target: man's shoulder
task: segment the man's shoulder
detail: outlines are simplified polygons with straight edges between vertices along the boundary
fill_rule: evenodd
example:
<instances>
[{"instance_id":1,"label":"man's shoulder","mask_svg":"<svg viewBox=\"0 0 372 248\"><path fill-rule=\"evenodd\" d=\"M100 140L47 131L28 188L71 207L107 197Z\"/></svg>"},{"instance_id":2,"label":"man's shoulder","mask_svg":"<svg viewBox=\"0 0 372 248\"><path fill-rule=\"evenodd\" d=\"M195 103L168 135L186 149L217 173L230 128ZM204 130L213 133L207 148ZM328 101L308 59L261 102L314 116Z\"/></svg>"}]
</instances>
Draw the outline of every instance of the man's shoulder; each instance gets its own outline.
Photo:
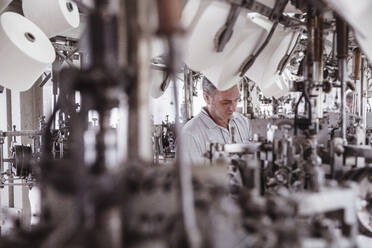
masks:
<instances>
[{"instance_id":1,"label":"man's shoulder","mask_svg":"<svg viewBox=\"0 0 372 248\"><path fill-rule=\"evenodd\" d=\"M199 114L194 117L190 120L186 122L182 129L182 132L185 134L194 135L200 132L201 130L206 129L206 126L204 122L202 120L200 112Z\"/></svg>"}]
</instances>

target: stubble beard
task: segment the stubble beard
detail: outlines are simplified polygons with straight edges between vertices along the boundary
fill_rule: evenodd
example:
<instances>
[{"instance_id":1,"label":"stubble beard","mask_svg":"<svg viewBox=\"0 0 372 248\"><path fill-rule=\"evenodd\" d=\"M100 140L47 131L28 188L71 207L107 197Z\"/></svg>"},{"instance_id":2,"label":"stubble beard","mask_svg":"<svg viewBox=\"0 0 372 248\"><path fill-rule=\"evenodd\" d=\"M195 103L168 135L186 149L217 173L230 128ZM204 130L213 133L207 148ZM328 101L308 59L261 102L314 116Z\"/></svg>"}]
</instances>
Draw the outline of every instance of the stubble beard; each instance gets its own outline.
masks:
<instances>
[{"instance_id":1,"label":"stubble beard","mask_svg":"<svg viewBox=\"0 0 372 248\"><path fill-rule=\"evenodd\" d=\"M212 104L213 110L214 108L213 114L217 119L218 117L218 120L222 122L227 126L228 126L229 120L231 118L225 118L225 116L224 115L219 113L217 110L217 108L215 104L213 102Z\"/></svg>"}]
</instances>

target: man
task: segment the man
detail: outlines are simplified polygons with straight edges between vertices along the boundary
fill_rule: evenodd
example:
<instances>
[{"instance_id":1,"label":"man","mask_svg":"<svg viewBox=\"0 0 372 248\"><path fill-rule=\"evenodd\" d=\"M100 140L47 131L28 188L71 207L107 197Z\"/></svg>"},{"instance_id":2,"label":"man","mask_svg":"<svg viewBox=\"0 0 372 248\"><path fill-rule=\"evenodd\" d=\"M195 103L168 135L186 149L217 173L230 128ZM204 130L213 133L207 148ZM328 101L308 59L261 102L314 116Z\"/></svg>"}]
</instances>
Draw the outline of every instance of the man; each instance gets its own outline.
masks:
<instances>
[{"instance_id":1,"label":"man","mask_svg":"<svg viewBox=\"0 0 372 248\"><path fill-rule=\"evenodd\" d=\"M239 90L237 85L225 91L219 91L205 76L202 83L203 91L203 96L207 106L203 108L199 114L185 124L182 137L184 142L183 150L185 162L193 164L204 164L204 155L207 151L208 143L220 143L224 144L231 143L246 143L249 138L249 120L241 114L235 112L238 100L239 100ZM234 138L232 134L232 129L234 129Z\"/></svg>"}]
</instances>

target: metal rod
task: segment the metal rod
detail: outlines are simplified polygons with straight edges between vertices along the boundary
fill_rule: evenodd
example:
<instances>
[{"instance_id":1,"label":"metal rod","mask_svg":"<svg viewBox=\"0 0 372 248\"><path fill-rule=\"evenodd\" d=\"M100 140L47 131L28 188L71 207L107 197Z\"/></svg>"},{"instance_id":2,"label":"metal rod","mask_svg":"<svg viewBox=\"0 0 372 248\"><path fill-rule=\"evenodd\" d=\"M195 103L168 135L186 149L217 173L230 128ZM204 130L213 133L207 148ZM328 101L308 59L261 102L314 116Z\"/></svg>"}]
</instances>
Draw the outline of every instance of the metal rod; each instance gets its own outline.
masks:
<instances>
[{"instance_id":1,"label":"metal rod","mask_svg":"<svg viewBox=\"0 0 372 248\"><path fill-rule=\"evenodd\" d=\"M366 96L364 88L364 76L365 78L364 69L364 62L365 60L362 56L361 60L360 75L360 96L361 94L360 103L360 115L362 119L362 123L364 128L366 128L366 113L364 109L365 108Z\"/></svg>"},{"instance_id":2,"label":"metal rod","mask_svg":"<svg viewBox=\"0 0 372 248\"><path fill-rule=\"evenodd\" d=\"M354 99L355 105L355 109L354 113L355 113L360 116L362 116L361 109L362 93L361 89L361 85L357 82L361 80L361 51L358 47L353 50L353 74L354 84L356 88L356 95L354 95L355 101Z\"/></svg>"},{"instance_id":3,"label":"metal rod","mask_svg":"<svg viewBox=\"0 0 372 248\"><path fill-rule=\"evenodd\" d=\"M192 71L185 66L184 71L184 84L185 102L186 116L185 120L187 121L191 119L193 114L193 106L192 102L193 94L193 86L192 75Z\"/></svg>"},{"instance_id":4,"label":"metal rod","mask_svg":"<svg viewBox=\"0 0 372 248\"><path fill-rule=\"evenodd\" d=\"M53 77L52 82L53 82L53 109L56 108L57 102L58 92L58 88L56 80L57 80L56 77ZM55 116L53 123L53 129L56 129L56 123L57 121ZM54 72L54 75L53 76L56 74Z\"/></svg>"},{"instance_id":5,"label":"metal rod","mask_svg":"<svg viewBox=\"0 0 372 248\"><path fill-rule=\"evenodd\" d=\"M173 90L175 105L176 119L175 123L176 127L177 147L176 165L177 165L180 188L183 218L184 225L186 234L191 248L201 248L201 237L197 226L195 209L194 202L194 197L192 184L192 180L191 169L189 164L185 164L183 156L183 147L181 131L180 116L178 106L178 95L176 81L176 76L172 75L173 84L174 84ZM172 41L168 41L170 47L173 47Z\"/></svg>"},{"instance_id":6,"label":"metal rod","mask_svg":"<svg viewBox=\"0 0 372 248\"><path fill-rule=\"evenodd\" d=\"M345 91L345 74L348 52L348 27L346 23L340 18L336 16L336 21L337 43L337 54L339 70L339 80L341 84L341 132L342 138L346 143L346 117L345 104L346 100Z\"/></svg>"},{"instance_id":7,"label":"metal rod","mask_svg":"<svg viewBox=\"0 0 372 248\"><path fill-rule=\"evenodd\" d=\"M148 31L147 25L149 25L149 18L147 14L149 10L147 7L148 1L130 0L126 0L124 5L125 7L126 25L125 30L126 34L126 62L133 70L137 72L132 78L133 82L129 94L129 109L128 128L130 131L128 137L128 156L129 160L138 160L150 161L152 160L151 137L151 132L148 126L150 125L148 97L148 86L149 66L148 61L150 60L148 46L149 34L144 31Z\"/></svg>"},{"instance_id":8,"label":"metal rod","mask_svg":"<svg viewBox=\"0 0 372 248\"><path fill-rule=\"evenodd\" d=\"M40 136L42 135L42 131L36 130L26 130L22 131L12 131L0 132L0 137L5 137L22 136L34 136L38 135Z\"/></svg>"},{"instance_id":9,"label":"metal rod","mask_svg":"<svg viewBox=\"0 0 372 248\"><path fill-rule=\"evenodd\" d=\"M243 113L246 117L248 113L249 101L248 103L249 93L249 82L247 78L245 76L242 81L243 87L242 85L243 93Z\"/></svg>"},{"instance_id":10,"label":"metal rod","mask_svg":"<svg viewBox=\"0 0 372 248\"><path fill-rule=\"evenodd\" d=\"M6 183L4 184L0 184L0 186L6 186L10 187L17 186L24 186L33 185L33 183Z\"/></svg>"},{"instance_id":11,"label":"metal rod","mask_svg":"<svg viewBox=\"0 0 372 248\"><path fill-rule=\"evenodd\" d=\"M13 181L20 181L18 180L24 181L25 179L21 177L13 177ZM32 181L33 184L37 182L36 181ZM5 178L5 182L6 181L9 179ZM27 179L26 182L27 184Z\"/></svg>"},{"instance_id":12,"label":"metal rod","mask_svg":"<svg viewBox=\"0 0 372 248\"><path fill-rule=\"evenodd\" d=\"M339 70L339 75L341 86L340 90L341 92L341 98L340 96L341 104L341 109L340 113L341 121L341 132L342 138L345 142L346 140L346 111L345 104L346 100L345 89L345 84L344 80L345 76L345 72L344 71L346 67L346 59L339 59L339 66L338 64Z\"/></svg>"},{"instance_id":13,"label":"metal rod","mask_svg":"<svg viewBox=\"0 0 372 248\"><path fill-rule=\"evenodd\" d=\"M7 129L8 131L12 131L12 99L11 92L8 88L6 91L7 111ZM8 192L8 198L9 206L10 208L14 208L14 187L12 186L10 186ZM7 136L8 138L8 154L9 158L11 155L12 136ZM13 178L12 174L10 174L9 179L9 183L13 183ZM11 166L8 166L8 169L11 170Z\"/></svg>"},{"instance_id":14,"label":"metal rod","mask_svg":"<svg viewBox=\"0 0 372 248\"><path fill-rule=\"evenodd\" d=\"M63 139L59 144L60 159L63 159L64 153L64 146Z\"/></svg>"},{"instance_id":15,"label":"metal rod","mask_svg":"<svg viewBox=\"0 0 372 248\"><path fill-rule=\"evenodd\" d=\"M4 139L2 138L0 138L0 173L3 173L4 171L4 155L3 153L4 149L3 145L4 147Z\"/></svg>"},{"instance_id":16,"label":"metal rod","mask_svg":"<svg viewBox=\"0 0 372 248\"><path fill-rule=\"evenodd\" d=\"M179 0L158 0L159 22L160 23L158 33L166 37L167 39L169 55L168 64L169 72L174 84L173 91L174 95L176 118L175 123L176 127L177 147L176 165L178 176L178 180L180 192L181 207L183 216L183 224L189 247L192 248L200 248L202 244L202 241L197 224L196 218L191 170L191 166L185 163L183 156L183 144L182 140L179 107L176 72L177 70L179 58L179 50L177 49L175 36L180 32L181 28L180 21L180 15L176 14L181 12L181 5Z\"/></svg>"},{"instance_id":17,"label":"metal rod","mask_svg":"<svg viewBox=\"0 0 372 248\"><path fill-rule=\"evenodd\" d=\"M8 193L9 195L9 208L14 208L15 204L14 203L14 187L12 185L14 181L13 180L13 176L14 175L10 174L8 180L10 186L9 187Z\"/></svg>"}]
</instances>

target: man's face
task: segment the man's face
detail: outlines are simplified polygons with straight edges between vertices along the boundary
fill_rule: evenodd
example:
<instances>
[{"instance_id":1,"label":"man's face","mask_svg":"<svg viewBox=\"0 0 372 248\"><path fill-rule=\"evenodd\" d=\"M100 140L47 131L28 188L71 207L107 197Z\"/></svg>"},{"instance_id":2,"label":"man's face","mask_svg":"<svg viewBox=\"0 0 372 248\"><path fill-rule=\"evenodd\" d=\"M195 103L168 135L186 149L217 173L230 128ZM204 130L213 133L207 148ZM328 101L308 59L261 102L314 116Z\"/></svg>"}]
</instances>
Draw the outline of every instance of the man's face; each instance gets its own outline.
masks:
<instances>
[{"instance_id":1,"label":"man's face","mask_svg":"<svg viewBox=\"0 0 372 248\"><path fill-rule=\"evenodd\" d=\"M226 123L232 118L233 114L236 110L236 108L238 101L240 97L239 91L237 86L233 86L233 87L225 91L218 91L218 89L213 97L206 95L205 98L207 102L209 112L213 115L211 116L216 117L220 120Z\"/></svg>"}]
</instances>

